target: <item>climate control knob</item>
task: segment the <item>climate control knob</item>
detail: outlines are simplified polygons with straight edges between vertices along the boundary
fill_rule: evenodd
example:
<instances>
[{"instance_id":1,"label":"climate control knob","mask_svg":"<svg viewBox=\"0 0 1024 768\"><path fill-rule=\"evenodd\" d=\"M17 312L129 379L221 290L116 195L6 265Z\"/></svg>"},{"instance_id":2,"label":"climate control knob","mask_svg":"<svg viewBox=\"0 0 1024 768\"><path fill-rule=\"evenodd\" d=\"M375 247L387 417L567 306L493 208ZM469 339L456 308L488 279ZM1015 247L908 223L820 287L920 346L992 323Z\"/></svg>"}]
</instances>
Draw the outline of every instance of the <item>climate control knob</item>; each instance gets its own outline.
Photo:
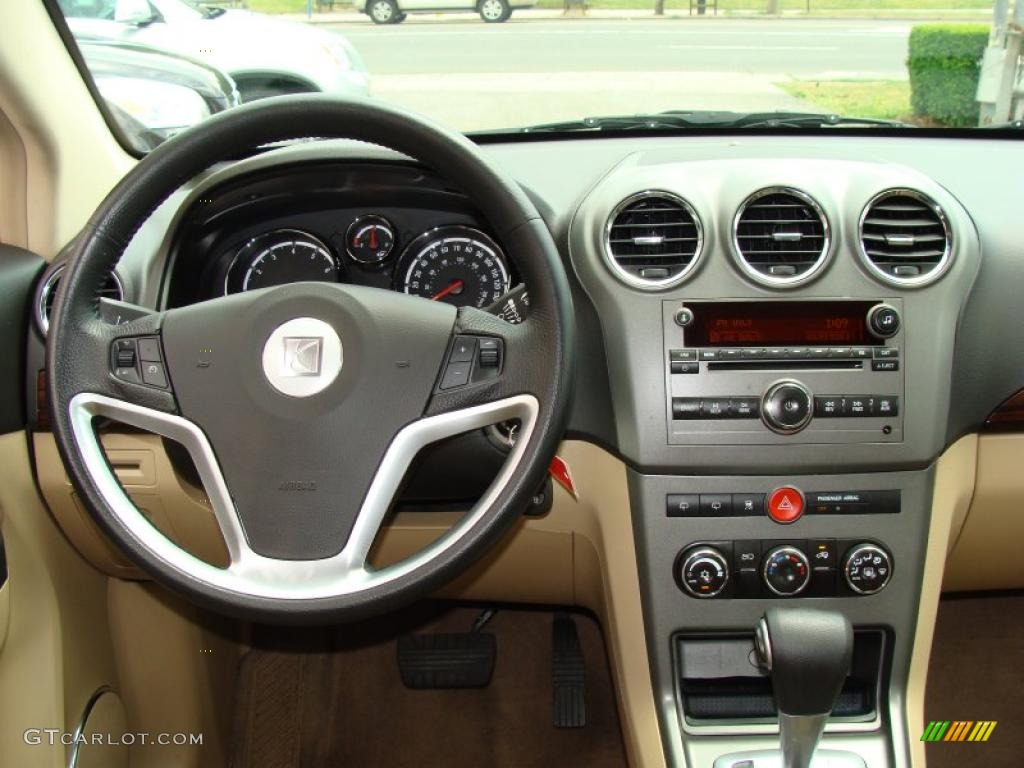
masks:
<instances>
[{"instance_id":1,"label":"climate control knob","mask_svg":"<svg viewBox=\"0 0 1024 768\"><path fill-rule=\"evenodd\" d=\"M810 565L807 557L802 551L792 546L784 545L772 549L765 557L763 569L764 582L771 591L778 595L787 597L796 595L803 591L809 584L811 572Z\"/></svg>"},{"instance_id":2,"label":"climate control knob","mask_svg":"<svg viewBox=\"0 0 1024 768\"><path fill-rule=\"evenodd\" d=\"M711 547L699 546L686 551L681 557L678 576L680 584L690 595L700 598L708 598L717 596L725 589L729 581L729 567L727 559L720 551Z\"/></svg>"},{"instance_id":3,"label":"climate control knob","mask_svg":"<svg viewBox=\"0 0 1024 768\"><path fill-rule=\"evenodd\" d=\"M886 587L891 577L893 564L890 554L880 546L870 543L863 543L852 547L844 558L843 571L846 582L850 589L859 594L870 595L877 593Z\"/></svg>"},{"instance_id":4,"label":"climate control knob","mask_svg":"<svg viewBox=\"0 0 1024 768\"><path fill-rule=\"evenodd\" d=\"M793 380L782 380L770 386L763 396L761 411L764 422L773 431L783 434L792 434L801 430L810 422L813 412L813 397L810 391L800 382Z\"/></svg>"}]
</instances>

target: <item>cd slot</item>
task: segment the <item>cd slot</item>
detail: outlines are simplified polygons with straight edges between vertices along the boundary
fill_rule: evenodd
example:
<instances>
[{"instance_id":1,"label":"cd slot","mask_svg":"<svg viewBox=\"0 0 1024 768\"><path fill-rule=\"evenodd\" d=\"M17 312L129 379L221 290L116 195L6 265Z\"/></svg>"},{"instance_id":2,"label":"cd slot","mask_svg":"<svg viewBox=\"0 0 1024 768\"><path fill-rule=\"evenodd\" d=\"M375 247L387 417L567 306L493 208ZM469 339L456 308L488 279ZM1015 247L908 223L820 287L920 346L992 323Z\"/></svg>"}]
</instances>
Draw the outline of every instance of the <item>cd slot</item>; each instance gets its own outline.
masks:
<instances>
[{"instance_id":1,"label":"cd slot","mask_svg":"<svg viewBox=\"0 0 1024 768\"><path fill-rule=\"evenodd\" d=\"M793 360L770 360L716 361L707 363L708 370L713 371L723 370L727 371L748 370L777 370L781 369L790 370L798 369L805 370L863 370L865 361L857 360L839 360L825 359L821 360L795 359Z\"/></svg>"}]
</instances>

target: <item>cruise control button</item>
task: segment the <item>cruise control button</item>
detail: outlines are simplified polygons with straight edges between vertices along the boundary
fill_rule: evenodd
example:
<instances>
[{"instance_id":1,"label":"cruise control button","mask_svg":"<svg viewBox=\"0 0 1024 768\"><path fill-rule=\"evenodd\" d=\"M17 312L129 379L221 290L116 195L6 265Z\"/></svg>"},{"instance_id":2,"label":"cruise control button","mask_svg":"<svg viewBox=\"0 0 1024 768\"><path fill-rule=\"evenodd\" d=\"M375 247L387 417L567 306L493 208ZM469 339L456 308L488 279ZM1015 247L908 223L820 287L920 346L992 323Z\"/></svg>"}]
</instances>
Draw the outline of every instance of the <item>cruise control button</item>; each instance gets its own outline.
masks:
<instances>
[{"instance_id":1,"label":"cruise control button","mask_svg":"<svg viewBox=\"0 0 1024 768\"><path fill-rule=\"evenodd\" d=\"M152 386L163 388L167 388L167 381L164 367L161 363L155 362L146 362L142 364L142 379L145 384Z\"/></svg>"},{"instance_id":2,"label":"cruise control button","mask_svg":"<svg viewBox=\"0 0 1024 768\"><path fill-rule=\"evenodd\" d=\"M784 486L773 491L770 495L768 501L768 516L777 523L786 524L794 522L802 516L805 504L803 494L796 488Z\"/></svg>"},{"instance_id":3,"label":"cruise control button","mask_svg":"<svg viewBox=\"0 0 1024 768\"><path fill-rule=\"evenodd\" d=\"M732 513L732 496L729 494L700 494L700 513L702 517L717 517L730 516Z\"/></svg>"}]
</instances>

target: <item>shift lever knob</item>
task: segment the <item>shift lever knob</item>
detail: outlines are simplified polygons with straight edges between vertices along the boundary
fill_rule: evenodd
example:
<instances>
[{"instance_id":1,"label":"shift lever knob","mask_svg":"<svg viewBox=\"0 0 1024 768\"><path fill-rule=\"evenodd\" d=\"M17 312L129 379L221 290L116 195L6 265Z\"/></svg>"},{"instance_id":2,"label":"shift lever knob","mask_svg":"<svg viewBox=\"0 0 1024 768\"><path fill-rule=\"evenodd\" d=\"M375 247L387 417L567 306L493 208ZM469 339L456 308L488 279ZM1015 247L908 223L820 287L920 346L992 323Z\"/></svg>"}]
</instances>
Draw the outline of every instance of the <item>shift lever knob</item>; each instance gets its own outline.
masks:
<instances>
[{"instance_id":1,"label":"shift lever knob","mask_svg":"<svg viewBox=\"0 0 1024 768\"><path fill-rule=\"evenodd\" d=\"M760 622L754 635L759 661L771 673L774 695L779 712L783 759L786 768L805 768L809 765L828 716L833 708L850 669L853 646L853 630L847 618L838 612L804 608L769 608Z\"/></svg>"}]
</instances>

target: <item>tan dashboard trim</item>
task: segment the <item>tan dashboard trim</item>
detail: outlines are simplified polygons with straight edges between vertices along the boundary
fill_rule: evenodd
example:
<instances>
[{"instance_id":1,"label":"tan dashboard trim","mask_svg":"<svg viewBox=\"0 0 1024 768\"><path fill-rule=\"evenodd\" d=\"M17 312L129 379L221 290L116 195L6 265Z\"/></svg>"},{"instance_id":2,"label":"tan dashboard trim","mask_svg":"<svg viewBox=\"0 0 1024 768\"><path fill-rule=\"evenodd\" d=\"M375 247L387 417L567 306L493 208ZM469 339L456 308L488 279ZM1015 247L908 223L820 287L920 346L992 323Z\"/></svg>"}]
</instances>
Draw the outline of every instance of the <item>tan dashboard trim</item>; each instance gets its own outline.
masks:
<instances>
[{"instance_id":1,"label":"tan dashboard trim","mask_svg":"<svg viewBox=\"0 0 1024 768\"><path fill-rule=\"evenodd\" d=\"M976 470L978 463L978 436L970 435L959 440L942 455L937 463L927 547L914 643L907 685L906 710L912 766L925 767L924 743L915 736L924 731L924 698L935 623L943 582L943 574L955 521L966 515L974 493Z\"/></svg>"}]
</instances>

